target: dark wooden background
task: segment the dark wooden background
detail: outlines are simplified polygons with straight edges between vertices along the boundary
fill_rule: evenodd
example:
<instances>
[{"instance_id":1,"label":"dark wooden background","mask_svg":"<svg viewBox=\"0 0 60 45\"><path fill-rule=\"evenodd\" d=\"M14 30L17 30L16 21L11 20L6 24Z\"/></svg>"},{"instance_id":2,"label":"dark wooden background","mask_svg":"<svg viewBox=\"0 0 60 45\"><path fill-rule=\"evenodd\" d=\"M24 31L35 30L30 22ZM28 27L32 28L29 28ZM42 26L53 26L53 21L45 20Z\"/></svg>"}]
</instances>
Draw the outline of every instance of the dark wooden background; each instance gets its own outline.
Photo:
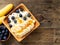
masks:
<instances>
[{"instance_id":1,"label":"dark wooden background","mask_svg":"<svg viewBox=\"0 0 60 45\"><path fill-rule=\"evenodd\" d=\"M33 14L41 24L38 28L34 31L21 42L20 43L16 41L12 35L11 36L9 40L5 42L0 42L0 45L60 45L60 0L0 0L0 9L6 5L10 3L13 3L15 7L19 4L22 3L24 3Z\"/></svg>"}]
</instances>

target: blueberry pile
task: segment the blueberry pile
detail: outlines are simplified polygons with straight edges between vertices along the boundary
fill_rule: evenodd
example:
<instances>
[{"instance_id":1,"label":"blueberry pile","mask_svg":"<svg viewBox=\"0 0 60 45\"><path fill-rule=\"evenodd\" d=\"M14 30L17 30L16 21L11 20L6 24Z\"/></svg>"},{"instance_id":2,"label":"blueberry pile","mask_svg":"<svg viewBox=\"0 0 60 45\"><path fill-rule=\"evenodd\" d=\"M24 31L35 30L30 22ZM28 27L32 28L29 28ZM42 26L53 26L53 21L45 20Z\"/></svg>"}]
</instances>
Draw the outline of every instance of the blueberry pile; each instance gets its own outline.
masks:
<instances>
[{"instance_id":1,"label":"blueberry pile","mask_svg":"<svg viewBox=\"0 0 60 45\"><path fill-rule=\"evenodd\" d=\"M8 38L9 34L9 33L8 29L4 26L0 26L0 40L6 40Z\"/></svg>"}]
</instances>

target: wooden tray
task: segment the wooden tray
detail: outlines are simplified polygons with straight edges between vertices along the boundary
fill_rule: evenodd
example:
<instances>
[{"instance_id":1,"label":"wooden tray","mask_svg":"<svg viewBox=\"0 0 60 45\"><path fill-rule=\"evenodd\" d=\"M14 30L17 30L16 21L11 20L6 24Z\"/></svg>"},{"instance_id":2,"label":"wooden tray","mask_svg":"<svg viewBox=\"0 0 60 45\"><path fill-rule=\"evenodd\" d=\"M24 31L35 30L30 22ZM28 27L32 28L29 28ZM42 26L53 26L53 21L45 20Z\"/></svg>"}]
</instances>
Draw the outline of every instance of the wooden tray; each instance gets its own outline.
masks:
<instances>
[{"instance_id":1,"label":"wooden tray","mask_svg":"<svg viewBox=\"0 0 60 45\"><path fill-rule=\"evenodd\" d=\"M33 19L36 21L35 24L34 28L29 32L27 32L29 33L20 38L16 37L10 30L10 28L8 22L7 23L8 16L6 16L4 20L3 19L3 23L8 29L18 42L22 41L26 36L27 36L41 24L37 21L37 20L33 15L24 4L20 3L22 4L20 4L8 14L9 15L16 11L17 9L22 8L30 13Z\"/></svg>"}]
</instances>

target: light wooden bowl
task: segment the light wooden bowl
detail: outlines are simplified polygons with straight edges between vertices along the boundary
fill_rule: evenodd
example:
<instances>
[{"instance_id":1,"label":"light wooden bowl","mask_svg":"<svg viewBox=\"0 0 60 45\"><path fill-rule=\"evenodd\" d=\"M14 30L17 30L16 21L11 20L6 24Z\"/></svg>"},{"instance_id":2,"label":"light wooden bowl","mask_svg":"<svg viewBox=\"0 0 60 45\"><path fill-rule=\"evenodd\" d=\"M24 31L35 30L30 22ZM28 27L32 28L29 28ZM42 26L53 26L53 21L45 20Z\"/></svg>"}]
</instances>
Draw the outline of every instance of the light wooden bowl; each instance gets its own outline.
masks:
<instances>
[{"instance_id":1,"label":"light wooden bowl","mask_svg":"<svg viewBox=\"0 0 60 45\"><path fill-rule=\"evenodd\" d=\"M11 14L16 11L16 10L20 8L24 9L24 10L29 12L32 18L36 21L33 29L25 35L23 37L19 38L15 36L15 34L10 31L10 28L8 23L7 22L8 16L6 16L6 17L3 21L3 23L8 29L18 42L22 41L25 37L29 35L32 31L36 29L40 24L37 20L33 15L23 3L21 4L20 4L7 15Z\"/></svg>"}]
</instances>

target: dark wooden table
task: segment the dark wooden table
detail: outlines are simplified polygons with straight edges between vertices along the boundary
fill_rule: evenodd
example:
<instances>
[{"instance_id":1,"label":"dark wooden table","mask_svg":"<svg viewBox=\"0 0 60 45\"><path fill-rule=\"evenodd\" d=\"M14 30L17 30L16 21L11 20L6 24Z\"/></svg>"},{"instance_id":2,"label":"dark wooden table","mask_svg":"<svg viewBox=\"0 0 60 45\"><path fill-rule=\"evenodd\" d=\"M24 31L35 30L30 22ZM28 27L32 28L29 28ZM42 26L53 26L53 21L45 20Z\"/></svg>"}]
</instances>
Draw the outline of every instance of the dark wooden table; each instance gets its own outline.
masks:
<instances>
[{"instance_id":1,"label":"dark wooden table","mask_svg":"<svg viewBox=\"0 0 60 45\"><path fill-rule=\"evenodd\" d=\"M24 3L33 14L41 24L38 28L34 31L21 42L20 43L16 41L12 35L11 36L9 40L5 42L0 42L0 45L60 45L60 0L0 0L0 9L6 5L10 3L13 3L15 7L19 4L22 3Z\"/></svg>"}]
</instances>

